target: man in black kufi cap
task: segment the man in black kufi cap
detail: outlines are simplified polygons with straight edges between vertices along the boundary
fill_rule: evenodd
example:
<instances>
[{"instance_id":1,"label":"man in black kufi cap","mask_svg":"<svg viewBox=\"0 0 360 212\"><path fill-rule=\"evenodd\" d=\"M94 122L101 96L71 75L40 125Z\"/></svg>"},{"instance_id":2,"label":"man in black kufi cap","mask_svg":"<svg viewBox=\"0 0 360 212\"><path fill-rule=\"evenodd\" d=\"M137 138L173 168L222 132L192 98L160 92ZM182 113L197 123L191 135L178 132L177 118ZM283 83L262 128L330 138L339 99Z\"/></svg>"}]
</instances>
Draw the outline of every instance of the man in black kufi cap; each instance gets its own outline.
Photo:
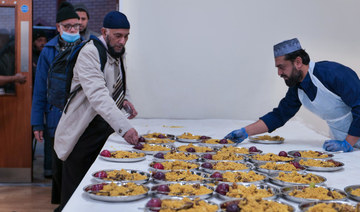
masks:
<instances>
[{"instance_id":1,"label":"man in black kufi cap","mask_svg":"<svg viewBox=\"0 0 360 212\"><path fill-rule=\"evenodd\" d=\"M74 68L74 75L72 81L72 88L80 87L82 88L72 99L67 108L66 113L63 113L56 132L54 148L59 158L64 161L63 176L62 199L61 208L65 205L99 154L109 136L115 132L122 137L128 143L134 145L138 143L138 134L132 125L128 120L134 118L137 114L136 110L131 102L128 90L126 86L125 53L125 45L128 39L130 29L130 25L127 18L123 13L116 11L111 11L105 17L103 23L102 34L99 38L107 53L105 68L101 71L101 64L99 60L99 52L94 44L95 40L91 40L81 49ZM100 154L108 157L109 152L105 151Z\"/></svg>"}]
</instances>

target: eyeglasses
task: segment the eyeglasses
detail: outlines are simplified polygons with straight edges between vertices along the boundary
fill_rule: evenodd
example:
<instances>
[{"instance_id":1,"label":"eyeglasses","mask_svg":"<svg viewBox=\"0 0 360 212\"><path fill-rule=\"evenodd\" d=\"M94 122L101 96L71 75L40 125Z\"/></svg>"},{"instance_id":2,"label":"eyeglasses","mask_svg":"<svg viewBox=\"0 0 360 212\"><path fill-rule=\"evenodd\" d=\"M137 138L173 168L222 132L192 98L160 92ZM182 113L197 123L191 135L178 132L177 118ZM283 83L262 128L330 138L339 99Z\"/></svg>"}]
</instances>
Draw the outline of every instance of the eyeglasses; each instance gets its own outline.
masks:
<instances>
[{"instance_id":1,"label":"eyeglasses","mask_svg":"<svg viewBox=\"0 0 360 212\"><path fill-rule=\"evenodd\" d=\"M64 25L62 24L59 25L64 26L62 27L66 30L70 30L72 28L76 30L78 30L80 26L80 24L73 24L75 25L67 24Z\"/></svg>"}]
</instances>

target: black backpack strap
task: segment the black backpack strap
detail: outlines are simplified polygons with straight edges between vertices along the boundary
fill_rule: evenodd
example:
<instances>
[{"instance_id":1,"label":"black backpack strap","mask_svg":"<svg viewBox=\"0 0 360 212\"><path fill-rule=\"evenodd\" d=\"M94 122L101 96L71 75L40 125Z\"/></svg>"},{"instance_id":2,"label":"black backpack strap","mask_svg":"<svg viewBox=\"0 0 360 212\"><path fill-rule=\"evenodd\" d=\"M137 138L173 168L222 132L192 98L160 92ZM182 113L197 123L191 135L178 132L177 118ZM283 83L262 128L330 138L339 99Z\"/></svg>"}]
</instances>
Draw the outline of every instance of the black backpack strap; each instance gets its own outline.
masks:
<instances>
[{"instance_id":1,"label":"black backpack strap","mask_svg":"<svg viewBox=\"0 0 360 212\"><path fill-rule=\"evenodd\" d=\"M100 59L101 69L103 71L104 71L105 65L107 61L107 50L106 48L100 40L96 37L92 35L90 36L90 40L93 40L93 43L98 50Z\"/></svg>"}]
</instances>

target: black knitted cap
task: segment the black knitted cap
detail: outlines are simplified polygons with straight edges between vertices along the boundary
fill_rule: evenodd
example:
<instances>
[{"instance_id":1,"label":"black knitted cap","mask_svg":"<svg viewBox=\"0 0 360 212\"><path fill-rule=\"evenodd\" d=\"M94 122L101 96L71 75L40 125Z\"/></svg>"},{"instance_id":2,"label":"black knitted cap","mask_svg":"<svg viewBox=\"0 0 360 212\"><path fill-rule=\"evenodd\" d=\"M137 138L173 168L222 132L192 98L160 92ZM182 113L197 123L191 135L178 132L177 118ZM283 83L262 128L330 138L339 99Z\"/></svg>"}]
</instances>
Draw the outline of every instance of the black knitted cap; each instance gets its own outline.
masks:
<instances>
[{"instance_id":1,"label":"black knitted cap","mask_svg":"<svg viewBox=\"0 0 360 212\"><path fill-rule=\"evenodd\" d=\"M75 10L72 4L68 2L62 2L57 13L56 18L56 23L58 23L65 20L75 18L79 19L79 17L75 11Z\"/></svg>"}]
</instances>

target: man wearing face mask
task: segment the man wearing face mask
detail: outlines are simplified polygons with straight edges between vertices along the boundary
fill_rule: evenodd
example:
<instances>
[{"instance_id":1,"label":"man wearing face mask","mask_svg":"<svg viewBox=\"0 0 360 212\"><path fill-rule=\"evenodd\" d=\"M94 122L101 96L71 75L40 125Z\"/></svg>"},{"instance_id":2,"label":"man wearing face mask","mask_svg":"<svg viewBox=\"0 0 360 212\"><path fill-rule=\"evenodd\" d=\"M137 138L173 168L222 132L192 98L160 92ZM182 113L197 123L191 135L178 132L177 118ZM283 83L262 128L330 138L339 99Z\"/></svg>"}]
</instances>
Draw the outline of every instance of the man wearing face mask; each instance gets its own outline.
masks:
<instances>
[{"instance_id":1,"label":"man wearing face mask","mask_svg":"<svg viewBox=\"0 0 360 212\"><path fill-rule=\"evenodd\" d=\"M52 153L52 204L60 204L62 161L58 159L56 154L53 149L53 146L55 131L62 113L57 107L48 104L47 97L47 85L48 71L55 58L59 53L80 43L81 41L79 31L79 17L71 4L67 2L63 2L59 8L56 17L56 27L59 34L49 41L42 50L38 60L34 85L31 118L31 125L32 125L35 138L40 142L50 142Z\"/></svg>"},{"instance_id":2,"label":"man wearing face mask","mask_svg":"<svg viewBox=\"0 0 360 212\"><path fill-rule=\"evenodd\" d=\"M138 141L138 133L128 120L133 118L138 114L129 99L129 93L126 87L125 45L128 39L130 29L130 25L127 18L123 13L116 11L111 11L105 17L103 22L102 35L98 38L102 44L107 50L107 59L104 70L105 71L101 71L99 57L99 52L91 39L80 51L73 72L74 70L71 86L71 92L81 85L81 88L72 99L66 110L62 115L56 133L54 147L58 157L64 161L63 168L63 175L61 203L61 208L65 205L98 155L109 136L114 132L123 137L126 142L135 145ZM131 116L127 117L122 111L123 108L132 108L126 112Z\"/></svg>"},{"instance_id":3,"label":"man wearing face mask","mask_svg":"<svg viewBox=\"0 0 360 212\"><path fill-rule=\"evenodd\" d=\"M282 126L292 117L296 114L302 105L313 113L326 121L330 129L331 139L324 142L323 147L325 151L338 151L349 152L353 151L353 147L360 147L360 81L356 73L351 69L341 64L335 62L325 61L315 62L311 61L309 56L301 46L297 38L293 39L284 41L274 46L275 65L278 70L278 75L283 78L286 84L289 88L286 95L280 102L277 108L262 117L256 122L245 127L231 132L225 138L233 140L238 143L241 142L249 136L266 132L271 132Z\"/></svg>"}]
</instances>

